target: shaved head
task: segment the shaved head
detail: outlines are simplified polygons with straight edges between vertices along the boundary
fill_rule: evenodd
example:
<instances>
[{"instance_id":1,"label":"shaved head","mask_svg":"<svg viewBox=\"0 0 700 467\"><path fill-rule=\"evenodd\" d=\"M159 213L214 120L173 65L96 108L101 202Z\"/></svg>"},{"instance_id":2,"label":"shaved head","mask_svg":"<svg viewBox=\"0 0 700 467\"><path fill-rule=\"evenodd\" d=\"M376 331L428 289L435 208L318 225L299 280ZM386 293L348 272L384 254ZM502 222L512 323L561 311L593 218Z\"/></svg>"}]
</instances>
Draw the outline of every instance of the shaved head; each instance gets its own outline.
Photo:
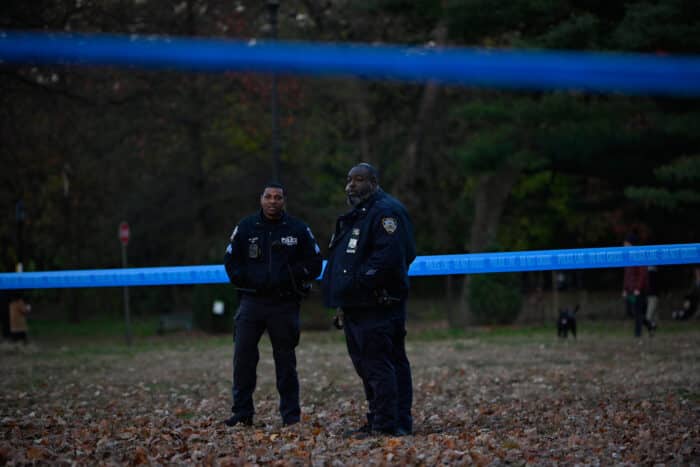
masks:
<instances>
[{"instance_id":1,"label":"shaved head","mask_svg":"<svg viewBox=\"0 0 700 467\"><path fill-rule=\"evenodd\" d=\"M379 174L376 168L370 164L365 162L362 162L353 167L351 170L356 169L363 169L367 171L370 179L372 179L375 183L379 184Z\"/></svg>"},{"instance_id":2,"label":"shaved head","mask_svg":"<svg viewBox=\"0 0 700 467\"><path fill-rule=\"evenodd\" d=\"M378 172L373 166L367 163L360 163L350 169L347 178L347 183L345 189L349 205L354 206L367 199L378 190Z\"/></svg>"}]
</instances>

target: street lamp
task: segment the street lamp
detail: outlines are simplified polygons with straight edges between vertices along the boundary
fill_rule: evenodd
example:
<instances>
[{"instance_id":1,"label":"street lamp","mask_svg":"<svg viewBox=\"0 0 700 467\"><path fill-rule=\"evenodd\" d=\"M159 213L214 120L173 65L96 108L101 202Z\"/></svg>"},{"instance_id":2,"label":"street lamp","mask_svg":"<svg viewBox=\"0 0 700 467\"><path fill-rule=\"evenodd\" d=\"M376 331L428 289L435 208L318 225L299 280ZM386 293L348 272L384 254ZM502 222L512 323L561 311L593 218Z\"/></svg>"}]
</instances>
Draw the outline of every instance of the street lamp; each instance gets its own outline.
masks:
<instances>
[{"instance_id":1,"label":"street lamp","mask_svg":"<svg viewBox=\"0 0 700 467\"><path fill-rule=\"evenodd\" d=\"M272 125L272 160L274 180L281 182L279 131L278 100L277 75L273 71L272 76L271 103ZM277 15L280 4L279 0L267 0L270 30L269 31L271 39L277 40Z\"/></svg>"},{"instance_id":2,"label":"street lamp","mask_svg":"<svg viewBox=\"0 0 700 467\"><path fill-rule=\"evenodd\" d=\"M24 203L21 198L16 204L17 239L18 242L17 247L17 257L16 272L23 272L23 227L26 216L26 213Z\"/></svg>"}]
</instances>

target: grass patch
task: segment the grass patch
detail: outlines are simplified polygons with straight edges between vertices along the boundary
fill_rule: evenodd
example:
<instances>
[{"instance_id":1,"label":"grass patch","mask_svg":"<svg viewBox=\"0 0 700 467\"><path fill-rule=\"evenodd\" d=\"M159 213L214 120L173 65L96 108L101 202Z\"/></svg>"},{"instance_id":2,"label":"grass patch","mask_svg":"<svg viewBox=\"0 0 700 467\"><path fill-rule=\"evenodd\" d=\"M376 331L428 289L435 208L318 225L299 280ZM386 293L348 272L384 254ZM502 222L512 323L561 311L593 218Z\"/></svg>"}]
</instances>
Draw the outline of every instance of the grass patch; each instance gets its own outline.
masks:
<instances>
[{"instance_id":1,"label":"grass patch","mask_svg":"<svg viewBox=\"0 0 700 467\"><path fill-rule=\"evenodd\" d=\"M54 319L33 319L30 323L30 342L35 343L43 352L54 354L60 358L73 357L79 358L88 355L120 355L128 357L144 352L164 350L184 351L206 349L232 345L232 334L207 334L199 331L174 333L157 336L158 316L136 317L132 323L132 346L126 345L124 317L116 316L98 316L76 323ZM423 342L452 340L513 345L527 344L533 342L557 342L554 324L540 325L524 325L474 326L461 329L450 329L441 321L430 322L409 320L408 342ZM632 336L634 324L631 320L619 321L584 321L579 323L578 338L587 340L596 336L628 338ZM301 337L301 345L312 344L331 344L344 343L344 332L332 329L325 331L303 330ZM681 322L673 321L662 321L659 326L658 335L676 335L700 331L700 321ZM263 337L260 345L269 345L269 338Z\"/></svg>"},{"instance_id":2,"label":"grass patch","mask_svg":"<svg viewBox=\"0 0 700 467\"><path fill-rule=\"evenodd\" d=\"M64 357L79 356L87 354L109 354L134 355L138 353L166 349L190 349L194 350L232 344L232 334L207 334L199 331L166 333L165 335L158 335L159 316L138 317L131 320L131 345L126 344L126 327L123 317L115 316L98 316L75 323L64 320L48 319L35 319L30 322L29 336L31 342L41 343L44 349L51 346Z\"/></svg>"},{"instance_id":3,"label":"grass patch","mask_svg":"<svg viewBox=\"0 0 700 467\"><path fill-rule=\"evenodd\" d=\"M692 391L687 390L682 388L678 392L679 396L683 398L691 401L696 402L700 401L700 392Z\"/></svg>"},{"instance_id":4,"label":"grass patch","mask_svg":"<svg viewBox=\"0 0 700 467\"><path fill-rule=\"evenodd\" d=\"M409 339L423 341L454 339L478 339L486 342L511 340L515 343L531 340L546 340L556 337L556 327L552 324L546 325L508 325L474 326L461 329L453 329L445 327L430 327L409 329ZM633 321L627 320L625 321L584 321L578 325L578 336L583 339L592 336L621 337L628 337L632 335L634 327ZM668 334L681 334L700 331L700 322L693 322L665 321L660 324L657 332L661 335ZM646 328L642 332L646 336Z\"/></svg>"},{"instance_id":5,"label":"grass patch","mask_svg":"<svg viewBox=\"0 0 700 467\"><path fill-rule=\"evenodd\" d=\"M127 345L123 338L96 339L90 338L71 340L62 339L56 342L61 344L57 349L62 357L79 357L87 355L110 355L135 356L141 353L167 350L178 351L195 351L224 346L232 346L232 336L226 336L199 334L174 334L167 336L154 336L142 338L134 338L131 345Z\"/></svg>"},{"instance_id":6,"label":"grass patch","mask_svg":"<svg viewBox=\"0 0 700 467\"><path fill-rule=\"evenodd\" d=\"M196 415L192 412L188 411L176 411L175 415L180 419L183 420L189 420L193 419Z\"/></svg>"},{"instance_id":7,"label":"grass patch","mask_svg":"<svg viewBox=\"0 0 700 467\"><path fill-rule=\"evenodd\" d=\"M34 319L30 321L30 335L42 339L80 337L122 337L126 335L126 325L123 317L109 316L99 316L73 323L65 320L47 319ZM137 337L151 336L156 334L158 328L159 320L157 316L132 318L131 323L132 336Z\"/></svg>"}]
</instances>

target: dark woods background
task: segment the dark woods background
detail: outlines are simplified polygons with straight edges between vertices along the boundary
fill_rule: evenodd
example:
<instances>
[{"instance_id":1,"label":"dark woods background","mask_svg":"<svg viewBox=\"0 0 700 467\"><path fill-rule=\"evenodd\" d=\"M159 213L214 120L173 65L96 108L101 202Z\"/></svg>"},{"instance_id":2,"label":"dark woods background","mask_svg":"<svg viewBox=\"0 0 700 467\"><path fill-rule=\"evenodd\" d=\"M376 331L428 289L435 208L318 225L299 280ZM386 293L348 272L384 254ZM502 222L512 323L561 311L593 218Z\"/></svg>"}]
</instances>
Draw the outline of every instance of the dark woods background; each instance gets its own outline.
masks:
<instances>
[{"instance_id":1,"label":"dark woods background","mask_svg":"<svg viewBox=\"0 0 700 467\"><path fill-rule=\"evenodd\" d=\"M415 221L420 254L587 247L620 245L626 232L635 229L644 244L697 242L700 168L700 110L697 99L633 97L562 92L507 91L343 79L278 76L282 182L288 187L290 212L308 221L325 249L335 217L345 209L343 187L348 167L365 160L381 169L383 187L406 203ZM262 74L200 74L97 67L0 67L0 214L1 262L7 272L21 259L27 270L112 268L121 266L117 227L122 219L131 223L130 267L220 263L230 231L240 217L257 209L260 187L272 174L271 76ZM592 0L545 1L281 0L278 15L279 39L423 45L621 51L665 54L700 52L700 12L694 0L607 2ZM46 0L1 2L0 28L9 29L261 39L270 34L268 5L264 1ZM35 290L36 300L52 303L76 321L97 312L121 309L119 290ZM185 287L152 287L133 290L135 313L161 312L190 306L200 295L205 303L212 294ZM452 295L460 305L449 316L453 325L466 323L471 299L469 279L427 279L416 281L416 295ZM548 272L523 275L491 275L481 290L527 290L550 285ZM579 287L619 289L621 271L607 270L573 274ZM677 268L662 277L668 283L689 283L687 269ZM16 217L16 204L22 199L27 217Z\"/></svg>"}]
</instances>

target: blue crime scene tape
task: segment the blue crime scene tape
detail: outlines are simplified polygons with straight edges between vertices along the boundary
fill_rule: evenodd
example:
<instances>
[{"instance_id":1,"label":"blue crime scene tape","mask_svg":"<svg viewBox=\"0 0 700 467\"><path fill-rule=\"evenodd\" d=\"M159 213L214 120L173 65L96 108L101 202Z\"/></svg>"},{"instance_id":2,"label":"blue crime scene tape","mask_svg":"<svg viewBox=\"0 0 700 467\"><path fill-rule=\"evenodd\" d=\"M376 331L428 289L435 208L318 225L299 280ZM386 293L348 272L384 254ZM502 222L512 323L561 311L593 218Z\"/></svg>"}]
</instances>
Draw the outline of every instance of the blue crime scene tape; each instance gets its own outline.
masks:
<instances>
[{"instance_id":1,"label":"blue crime scene tape","mask_svg":"<svg viewBox=\"0 0 700 467\"><path fill-rule=\"evenodd\" d=\"M465 48L410 47L391 45L335 44L325 43L211 39L153 36L0 31L0 64L65 65L93 65L208 72L240 71L327 76L351 76L370 79L387 79L415 82L434 81L442 84L542 90L561 89L632 94L700 96L700 57L691 55L679 56L652 55L648 54L504 50Z\"/></svg>"},{"instance_id":2,"label":"blue crime scene tape","mask_svg":"<svg viewBox=\"0 0 700 467\"><path fill-rule=\"evenodd\" d=\"M607 268L631 266L671 265L700 263L700 243L667 245L551 250L496 253L486 253L418 256L409 270L409 276L428 276L514 272L521 271ZM198 266L134 268L122 269L74 270L15 273L0 273L0 289L76 288L84 287L147 286L222 283L228 283L228 278L222 265L204 265Z\"/></svg>"},{"instance_id":3,"label":"blue crime scene tape","mask_svg":"<svg viewBox=\"0 0 700 467\"><path fill-rule=\"evenodd\" d=\"M420 82L430 80L446 84L486 86L531 89L573 89L589 91L688 96L700 96L700 58L694 56L674 57L637 54L533 52L456 48L440 48L271 42L110 35L97 35L0 31L0 64L65 65L95 65L216 72L245 71L389 79ZM637 265L683 264L700 262L697 244L634 247L426 256L418 257L409 271L412 276L491 273L537 270L601 268ZM228 281L222 265L13 273L0 274L0 289L136 286L213 283L224 283Z\"/></svg>"}]
</instances>

